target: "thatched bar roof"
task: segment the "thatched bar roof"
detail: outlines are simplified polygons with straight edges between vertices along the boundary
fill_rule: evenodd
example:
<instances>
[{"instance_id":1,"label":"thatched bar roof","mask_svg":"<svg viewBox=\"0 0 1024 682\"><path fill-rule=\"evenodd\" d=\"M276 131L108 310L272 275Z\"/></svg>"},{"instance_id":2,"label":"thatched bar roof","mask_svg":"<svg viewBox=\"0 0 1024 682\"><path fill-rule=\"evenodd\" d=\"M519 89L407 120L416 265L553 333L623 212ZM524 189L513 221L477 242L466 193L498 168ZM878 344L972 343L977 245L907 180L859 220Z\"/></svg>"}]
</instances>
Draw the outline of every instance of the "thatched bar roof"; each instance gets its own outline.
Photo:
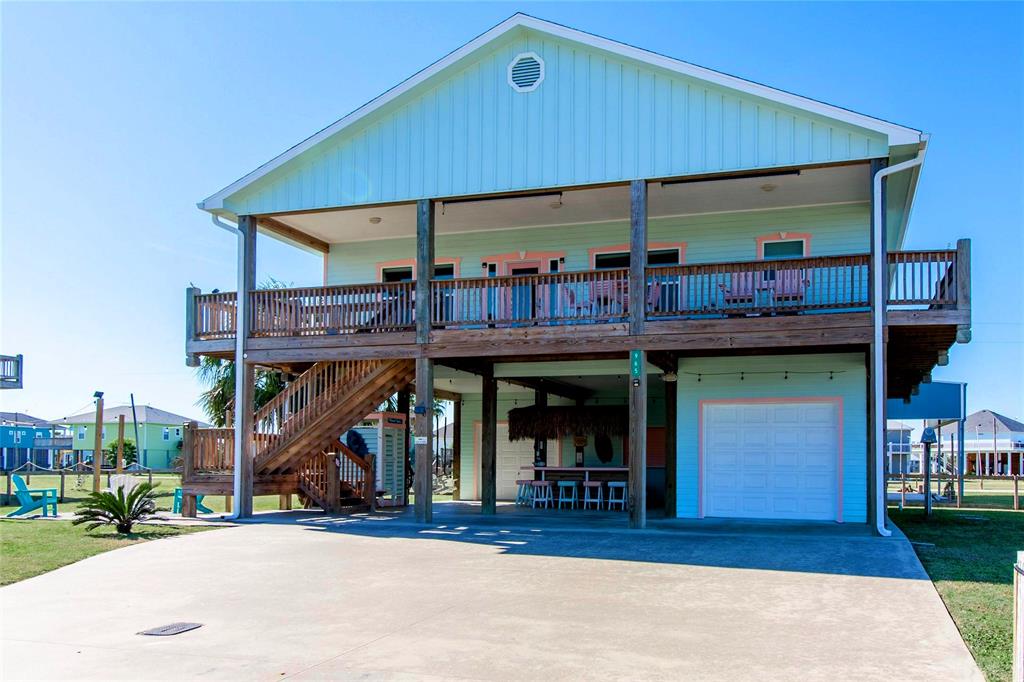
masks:
<instances>
[{"instance_id":1,"label":"thatched bar roof","mask_svg":"<svg viewBox=\"0 0 1024 682\"><path fill-rule=\"evenodd\" d=\"M510 410L508 414L509 436L510 441L531 440L536 438L551 439L577 435L587 435L612 437L628 434L628 412L625 406L529 406Z\"/></svg>"}]
</instances>

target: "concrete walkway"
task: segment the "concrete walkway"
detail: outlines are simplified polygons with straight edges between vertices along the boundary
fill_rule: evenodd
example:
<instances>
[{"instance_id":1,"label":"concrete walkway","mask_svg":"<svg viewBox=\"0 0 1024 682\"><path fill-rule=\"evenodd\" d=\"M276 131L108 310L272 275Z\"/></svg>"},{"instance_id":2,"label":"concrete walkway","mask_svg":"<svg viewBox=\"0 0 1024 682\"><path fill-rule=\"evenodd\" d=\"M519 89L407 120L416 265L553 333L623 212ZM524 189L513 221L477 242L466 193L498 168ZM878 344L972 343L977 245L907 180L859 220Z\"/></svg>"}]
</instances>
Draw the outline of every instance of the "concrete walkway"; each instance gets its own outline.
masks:
<instances>
[{"instance_id":1,"label":"concrete walkway","mask_svg":"<svg viewBox=\"0 0 1024 682\"><path fill-rule=\"evenodd\" d=\"M350 679L518 679L614 678L623 679L981 679L980 673L907 541L875 539L840 527L682 527L650 532L584 532L500 521L476 523L455 511L426 529L395 518L334 519L306 513L261 515L258 522L122 548L0 590L2 628L0 675L4 679ZM201 622L203 628L172 637L144 637L136 632L178 621Z\"/></svg>"}]
</instances>

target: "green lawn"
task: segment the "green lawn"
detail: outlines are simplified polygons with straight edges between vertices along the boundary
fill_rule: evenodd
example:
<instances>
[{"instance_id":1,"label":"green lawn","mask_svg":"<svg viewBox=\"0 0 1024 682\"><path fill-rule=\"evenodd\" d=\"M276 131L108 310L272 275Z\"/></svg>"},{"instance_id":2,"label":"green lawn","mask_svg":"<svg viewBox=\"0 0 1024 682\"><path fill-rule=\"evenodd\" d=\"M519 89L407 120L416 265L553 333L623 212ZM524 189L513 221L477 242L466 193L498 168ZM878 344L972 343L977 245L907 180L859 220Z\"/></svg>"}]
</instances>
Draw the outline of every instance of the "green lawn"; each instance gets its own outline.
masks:
<instances>
[{"instance_id":1,"label":"green lawn","mask_svg":"<svg viewBox=\"0 0 1024 682\"><path fill-rule=\"evenodd\" d=\"M941 596L968 646L989 681L1010 681L1012 661L1012 567L1018 551L1024 549L1024 512L981 510L937 509L930 520L925 520L920 509L889 509L890 517L915 544L915 550Z\"/></svg>"},{"instance_id":2,"label":"green lawn","mask_svg":"<svg viewBox=\"0 0 1024 682\"><path fill-rule=\"evenodd\" d=\"M213 526L136 526L136 532L122 537L112 529L98 528L92 532L86 532L84 526L75 526L69 521L27 520L14 520L2 519L0 526L0 586L20 581L58 568L97 554L129 545L189 533L215 529Z\"/></svg>"},{"instance_id":3,"label":"green lawn","mask_svg":"<svg viewBox=\"0 0 1024 682\"><path fill-rule=\"evenodd\" d=\"M73 513L79 504L92 490L92 477L65 476L64 501L58 504L59 511ZM176 474L154 474L153 479L154 484L158 484L156 491L157 504L160 511L169 512L172 506L174 489L180 486L180 476ZM56 475L33 475L28 483L29 489L48 488L60 489L60 477ZM254 509L261 511L279 509L279 496L255 496L254 501ZM223 496L206 496L203 503L215 512L225 512L225 500ZM5 515L18 507L14 505L0 506L0 515ZM6 493L6 475L0 478L0 493ZM293 496L292 505L295 509L302 508L297 496ZM106 475L103 475L101 485L106 488Z\"/></svg>"},{"instance_id":4,"label":"green lawn","mask_svg":"<svg viewBox=\"0 0 1024 682\"><path fill-rule=\"evenodd\" d=\"M1000 509L1013 509L1013 480L988 478L982 481L977 479L965 479L964 494L962 502L962 507L973 508ZM899 482L890 479L888 489L890 493L895 494L899 492ZM1024 498L1024 479L1018 483L1018 494ZM921 506L921 501L908 501L906 507ZM912 481L907 481L915 490L920 481L920 479ZM936 503L936 506L951 506L955 508L955 503ZM943 477L941 486L945 487L947 478ZM938 486L933 480L934 490L938 491ZM1019 504L1024 510L1024 499Z\"/></svg>"}]
</instances>

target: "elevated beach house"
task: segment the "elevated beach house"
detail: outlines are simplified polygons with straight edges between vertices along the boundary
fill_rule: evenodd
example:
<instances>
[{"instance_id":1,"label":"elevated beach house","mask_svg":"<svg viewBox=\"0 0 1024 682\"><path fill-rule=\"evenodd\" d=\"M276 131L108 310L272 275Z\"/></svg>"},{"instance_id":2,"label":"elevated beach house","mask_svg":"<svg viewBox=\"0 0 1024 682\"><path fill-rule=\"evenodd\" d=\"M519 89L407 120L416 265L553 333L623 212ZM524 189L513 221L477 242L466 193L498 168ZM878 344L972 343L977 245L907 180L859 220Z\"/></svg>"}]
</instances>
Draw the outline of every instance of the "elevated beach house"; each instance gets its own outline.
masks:
<instances>
[{"instance_id":1,"label":"elevated beach house","mask_svg":"<svg viewBox=\"0 0 1024 682\"><path fill-rule=\"evenodd\" d=\"M186 429L185 494L235 494L237 514L251 513L251 495L300 492L315 505L334 510L342 494L373 502L372 462L349 453L338 437L397 392L402 414L413 391L413 414L428 415L435 396L455 401L454 463L460 499L478 500L485 515L535 482L591 482L592 492L625 497L621 523L642 528L647 516L806 519L868 524L884 535L885 397L907 397L970 331L969 241L950 249L903 251L928 137L920 131L534 18L517 14L198 204L238 238L238 294L188 291L186 354L191 365L203 355L234 359L245 367L238 375L239 404L251 403L254 366L278 368L291 378L287 390L259 411L237 410L234 429ZM323 256L323 285L297 289L254 290L257 231ZM414 419L415 515L431 520L432 418Z\"/></svg>"}]
</instances>

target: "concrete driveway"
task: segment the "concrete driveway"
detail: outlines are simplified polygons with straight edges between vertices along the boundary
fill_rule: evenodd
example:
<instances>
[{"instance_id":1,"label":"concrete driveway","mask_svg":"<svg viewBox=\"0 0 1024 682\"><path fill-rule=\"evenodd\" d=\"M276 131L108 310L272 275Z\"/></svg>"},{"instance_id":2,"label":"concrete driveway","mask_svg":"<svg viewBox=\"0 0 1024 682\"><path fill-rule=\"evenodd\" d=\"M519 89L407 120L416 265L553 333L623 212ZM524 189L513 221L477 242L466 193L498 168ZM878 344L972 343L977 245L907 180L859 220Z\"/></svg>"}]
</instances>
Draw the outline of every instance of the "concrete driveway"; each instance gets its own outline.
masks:
<instances>
[{"instance_id":1,"label":"concrete driveway","mask_svg":"<svg viewBox=\"0 0 1024 682\"><path fill-rule=\"evenodd\" d=\"M981 679L981 675L907 541L876 539L835 526L836 532L675 530L591 532L440 523L426 530L407 524L317 518L302 513L270 517L280 522L249 524L122 548L0 590L2 679L305 679L398 678L537 679L566 678L673 679ZM172 637L145 637L136 632L177 621L199 621L203 628Z\"/></svg>"}]
</instances>

